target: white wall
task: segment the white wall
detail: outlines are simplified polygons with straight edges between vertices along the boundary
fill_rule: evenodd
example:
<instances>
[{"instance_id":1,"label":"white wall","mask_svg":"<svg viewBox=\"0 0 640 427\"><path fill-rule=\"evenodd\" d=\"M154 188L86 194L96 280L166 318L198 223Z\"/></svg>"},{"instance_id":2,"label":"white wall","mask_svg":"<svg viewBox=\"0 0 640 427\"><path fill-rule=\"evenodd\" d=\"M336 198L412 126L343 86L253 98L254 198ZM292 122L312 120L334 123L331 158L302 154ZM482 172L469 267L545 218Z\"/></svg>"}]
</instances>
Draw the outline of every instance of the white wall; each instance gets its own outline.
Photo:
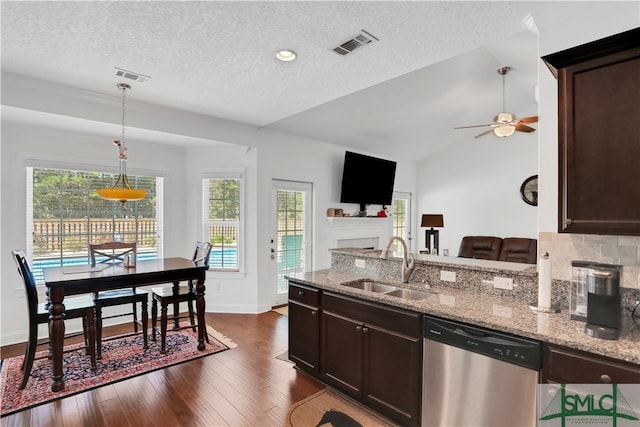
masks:
<instances>
[{"instance_id":1,"label":"white wall","mask_svg":"<svg viewBox=\"0 0 640 427\"><path fill-rule=\"evenodd\" d=\"M314 244L312 256L313 269L321 269L330 267L330 255L328 250L332 248L332 242L327 237L331 232L332 225L326 220L326 209L332 207L341 207L347 212L355 211L358 207L353 204L339 204L342 172L345 148L331 144L312 143L304 139L269 131L261 131L259 135L258 200L257 204L260 208L258 219L258 238L257 242L258 260L258 271L261 272L258 301L271 304L275 290L269 276L263 277L263 273L272 274L270 255L270 241L273 229L268 213L271 195L272 179L308 182L313 185L313 238ZM395 191L415 192L415 167L412 163L398 161L395 185ZM379 210L380 206L371 206L371 212Z\"/></svg>"},{"instance_id":2,"label":"white wall","mask_svg":"<svg viewBox=\"0 0 640 427\"><path fill-rule=\"evenodd\" d=\"M257 267L255 235L257 235L256 222L258 209L257 202L257 149L230 144L226 147L211 148L203 147L191 147L186 150L186 177L184 181L188 208L184 210L184 218L187 223L187 235L192 237L191 242L203 239L202 216L202 192L201 181L208 173L231 172L242 173L244 194L241 215L244 219L244 227L241 239L243 251L242 271L235 273L223 273L212 271L207 272L206 310L212 312L254 313L259 311L258 290L259 276Z\"/></svg>"},{"instance_id":3,"label":"white wall","mask_svg":"<svg viewBox=\"0 0 640 427\"><path fill-rule=\"evenodd\" d=\"M461 240L465 235L485 235L503 237L520 237L537 238L537 208L527 204L522 200L519 192L522 182L530 176L538 173L537 156L537 135L517 133L507 138L498 138L493 135L488 135L478 139L457 137L445 148L427 160L419 163L417 172L418 210L418 222L422 214L444 214L444 227L439 230L440 254L446 248L451 256L457 256ZM419 249L425 248L425 234L423 228L418 228ZM526 115L518 112L521 117Z\"/></svg>"}]
</instances>

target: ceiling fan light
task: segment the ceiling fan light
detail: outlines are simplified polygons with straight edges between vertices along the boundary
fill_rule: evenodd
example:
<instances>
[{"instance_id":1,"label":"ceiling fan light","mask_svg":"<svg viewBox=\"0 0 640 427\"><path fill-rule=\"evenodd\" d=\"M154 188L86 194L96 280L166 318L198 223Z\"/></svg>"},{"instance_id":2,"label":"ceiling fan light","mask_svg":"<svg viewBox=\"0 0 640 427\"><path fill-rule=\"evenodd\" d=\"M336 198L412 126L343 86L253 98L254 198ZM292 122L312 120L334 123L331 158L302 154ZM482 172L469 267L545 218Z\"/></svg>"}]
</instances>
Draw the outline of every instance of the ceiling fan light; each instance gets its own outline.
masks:
<instances>
[{"instance_id":1,"label":"ceiling fan light","mask_svg":"<svg viewBox=\"0 0 640 427\"><path fill-rule=\"evenodd\" d=\"M510 113L504 112L500 112L497 117L496 115L495 121L498 123L509 123L513 121L514 119L514 115Z\"/></svg>"},{"instance_id":2,"label":"ceiling fan light","mask_svg":"<svg viewBox=\"0 0 640 427\"><path fill-rule=\"evenodd\" d=\"M494 134L499 137L507 137L512 135L515 131L515 126L508 125L506 126L499 126L493 129Z\"/></svg>"}]
</instances>

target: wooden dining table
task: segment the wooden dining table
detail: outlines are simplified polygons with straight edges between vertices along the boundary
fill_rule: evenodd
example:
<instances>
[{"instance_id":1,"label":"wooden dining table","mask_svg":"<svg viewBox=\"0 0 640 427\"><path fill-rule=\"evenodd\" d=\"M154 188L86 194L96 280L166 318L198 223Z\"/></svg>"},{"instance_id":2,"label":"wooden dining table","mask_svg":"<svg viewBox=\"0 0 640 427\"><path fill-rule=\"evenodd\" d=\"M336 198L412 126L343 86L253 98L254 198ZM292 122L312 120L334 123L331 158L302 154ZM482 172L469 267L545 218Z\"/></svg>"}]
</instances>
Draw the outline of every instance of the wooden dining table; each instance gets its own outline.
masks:
<instances>
[{"instance_id":1,"label":"wooden dining table","mask_svg":"<svg viewBox=\"0 0 640 427\"><path fill-rule=\"evenodd\" d=\"M49 299L49 329L52 363L52 392L64 390L63 365L63 350L65 330L64 315L65 310L64 303L65 296L117 289L169 283L176 287L183 281L193 280L197 282L196 289L196 307L198 322L198 350L204 350L206 331L204 318L205 308L205 287L206 265L196 265L191 259L175 257L144 260L138 260L135 267L125 267L123 263L53 267L43 269L45 285L48 289Z\"/></svg>"}]
</instances>

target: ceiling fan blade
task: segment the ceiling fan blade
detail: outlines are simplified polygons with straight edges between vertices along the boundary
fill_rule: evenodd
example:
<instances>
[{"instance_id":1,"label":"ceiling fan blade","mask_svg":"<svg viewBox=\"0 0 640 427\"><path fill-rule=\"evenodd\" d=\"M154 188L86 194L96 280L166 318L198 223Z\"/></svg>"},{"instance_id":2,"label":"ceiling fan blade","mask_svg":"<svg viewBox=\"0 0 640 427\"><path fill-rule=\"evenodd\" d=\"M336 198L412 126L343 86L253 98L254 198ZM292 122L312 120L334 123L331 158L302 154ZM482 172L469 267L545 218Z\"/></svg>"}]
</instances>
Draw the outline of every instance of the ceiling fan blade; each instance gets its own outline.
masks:
<instances>
[{"instance_id":1,"label":"ceiling fan blade","mask_svg":"<svg viewBox=\"0 0 640 427\"><path fill-rule=\"evenodd\" d=\"M528 117L520 119L519 120L520 123L534 123L538 122L538 116L530 116L532 117Z\"/></svg>"},{"instance_id":2,"label":"ceiling fan blade","mask_svg":"<svg viewBox=\"0 0 640 427\"><path fill-rule=\"evenodd\" d=\"M474 138L478 138L493 132L493 129L489 130L488 130L479 134L474 137Z\"/></svg>"},{"instance_id":3,"label":"ceiling fan blade","mask_svg":"<svg viewBox=\"0 0 640 427\"><path fill-rule=\"evenodd\" d=\"M483 125L476 125L466 126L456 127L453 129L461 129L470 128L481 127L485 127L489 126L494 127L497 125L495 124L485 124Z\"/></svg>"},{"instance_id":4,"label":"ceiling fan blade","mask_svg":"<svg viewBox=\"0 0 640 427\"><path fill-rule=\"evenodd\" d=\"M524 132L532 132L536 130L536 129L533 128L525 125L523 124L518 124L515 126L515 130L517 131Z\"/></svg>"}]
</instances>

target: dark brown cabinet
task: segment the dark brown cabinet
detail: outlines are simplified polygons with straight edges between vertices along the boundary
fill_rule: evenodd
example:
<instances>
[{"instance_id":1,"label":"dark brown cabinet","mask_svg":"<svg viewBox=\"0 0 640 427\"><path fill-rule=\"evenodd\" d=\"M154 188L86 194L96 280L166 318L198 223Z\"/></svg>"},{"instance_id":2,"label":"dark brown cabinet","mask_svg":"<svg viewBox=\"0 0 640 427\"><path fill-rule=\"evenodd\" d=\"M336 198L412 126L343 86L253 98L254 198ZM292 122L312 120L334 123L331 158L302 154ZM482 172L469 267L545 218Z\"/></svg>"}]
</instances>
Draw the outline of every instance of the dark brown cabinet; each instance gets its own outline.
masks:
<instances>
[{"instance_id":1,"label":"dark brown cabinet","mask_svg":"<svg viewBox=\"0 0 640 427\"><path fill-rule=\"evenodd\" d=\"M543 57L549 68L558 80L559 182L558 228L560 232L617 235L640 235L640 128L640 27L623 33Z\"/></svg>"},{"instance_id":2,"label":"dark brown cabinet","mask_svg":"<svg viewBox=\"0 0 640 427\"><path fill-rule=\"evenodd\" d=\"M298 367L316 376L319 372L319 338L320 316L319 312L320 292L318 289L300 284L289 282L289 359L295 363Z\"/></svg>"},{"instance_id":3,"label":"dark brown cabinet","mask_svg":"<svg viewBox=\"0 0 640 427\"><path fill-rule=\"evenodd\" d=\"M591 384L604 383L621 384L640 384L640 366L629 364L619 361L605 358L571 349L549 345L547 351L546 358L541 375L541 383Z\"/></svg>"},{"instance_id":4,"label":"dark brown cabinet","mask_svg":"<svg viewBox=\"0 0 640 427\"><path fill-rule=\"evenodd\" d=\"M404 310L364 301L328 292L322 292L320 378L325 382L361 401L378 412L404 425L413 426L420 424L422 340L420 314Z\"/></svg>"}]
</instances>

